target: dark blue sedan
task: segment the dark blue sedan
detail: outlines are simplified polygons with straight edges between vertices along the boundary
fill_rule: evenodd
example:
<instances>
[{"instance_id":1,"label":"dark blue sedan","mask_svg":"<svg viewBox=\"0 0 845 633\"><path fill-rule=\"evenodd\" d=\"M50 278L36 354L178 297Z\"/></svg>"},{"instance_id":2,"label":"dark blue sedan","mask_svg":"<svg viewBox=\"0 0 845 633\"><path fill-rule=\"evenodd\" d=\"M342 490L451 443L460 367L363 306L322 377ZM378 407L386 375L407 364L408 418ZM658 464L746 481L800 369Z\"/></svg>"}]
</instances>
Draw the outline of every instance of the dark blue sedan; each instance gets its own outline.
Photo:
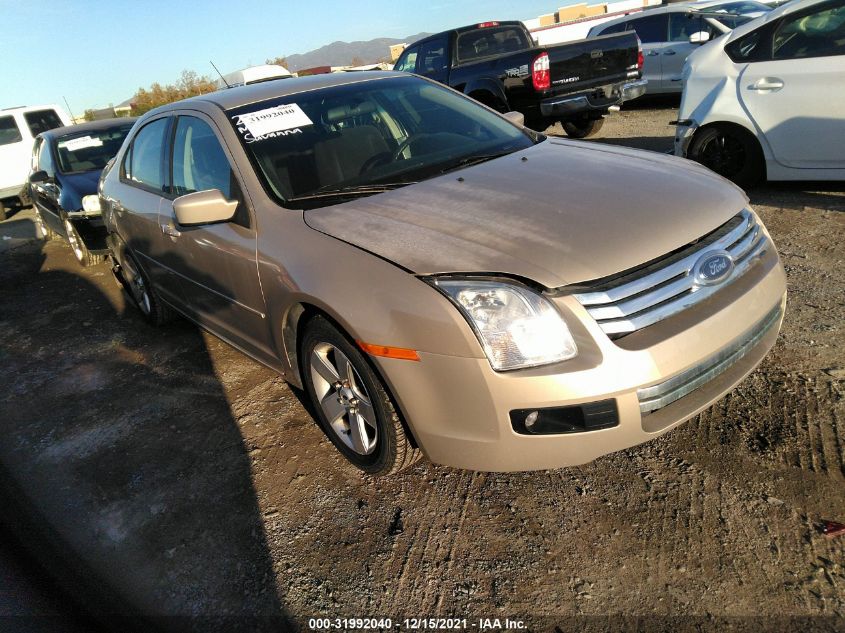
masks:
<instances>
[{"instance_id":1,"label":"dark blue sedan","mask_svg":"<svg viewBox=\"0 0 845 633\"><path fill-rule=\"evenodd\" d=\"M39 134L35 139L32 158L32 169L29 178L31 196L35 209L35 220L40 236L49 240L62 236L67 240L80 263L86 266L103 261L107 253L106 232L101 216L97 193L98 180L104 167L117 153L134 123L134 117L98 121L53 129Z\"/></svg>"}]
</instances>

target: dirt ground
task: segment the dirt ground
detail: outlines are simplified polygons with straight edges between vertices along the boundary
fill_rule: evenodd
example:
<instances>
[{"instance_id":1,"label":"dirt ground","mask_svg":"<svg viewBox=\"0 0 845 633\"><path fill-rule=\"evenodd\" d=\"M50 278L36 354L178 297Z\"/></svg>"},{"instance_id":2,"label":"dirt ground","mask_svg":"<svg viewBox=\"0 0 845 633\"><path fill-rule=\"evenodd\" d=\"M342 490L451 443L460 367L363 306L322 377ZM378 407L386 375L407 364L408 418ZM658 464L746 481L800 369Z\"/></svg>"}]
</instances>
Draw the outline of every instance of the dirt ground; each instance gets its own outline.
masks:
<instances>
[{"instance_id":1,"label":"dirt ground","mask_svg":"<svg viewBox=\"0 0 845 633\"><path fill-rule=\"evenodd\" d=\"M388 618L408 631L404 617L466 617L466 629L504 628L506 616L533 630L816 630L845 631L845 537L829 538L819 532L823 519L845 522L845 251L845 186L769 184L750 193L752 204L771 231L787 271L790 294L782 333L772 354L735 391L707 411L659 440L575 468L518 474L486 474L439 467L425 461L398 477L374 480L361 476L343 461L303 407L300 395L274 373L183 321L159 330L146 326L121 295L105 265L80 269L65 243L34 241L30 209L0 224L0 366L4 377L0 400L0 452L6 521L19 527L73 593L99 612L156 615L150 626L176 630L308 630L310 616ZM609 119L598 140L657 150L669 150L676 104L654 103L619 112Z\"/></svg>"}]
</instances>

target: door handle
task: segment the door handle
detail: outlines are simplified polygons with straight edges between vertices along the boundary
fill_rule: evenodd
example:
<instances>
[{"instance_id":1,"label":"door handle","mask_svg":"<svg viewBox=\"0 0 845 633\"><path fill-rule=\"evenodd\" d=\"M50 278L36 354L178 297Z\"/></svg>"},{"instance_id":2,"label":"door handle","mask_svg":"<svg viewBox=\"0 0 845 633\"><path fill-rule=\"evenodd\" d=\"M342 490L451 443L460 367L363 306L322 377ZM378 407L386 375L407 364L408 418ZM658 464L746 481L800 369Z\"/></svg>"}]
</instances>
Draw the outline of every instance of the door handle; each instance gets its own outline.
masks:
<instances>
[{"instance_id":1,"label":"door handle","mask_svg":"<svg viewBox=\"0 0 845 633\"><path fill-rule=\"evenodd\" d=\"M178 238L181 234L175 227L170 224L165 224L161 225L161 229L164 234L169 236L172 238Z\"/></svg>"},{"instance_id":2,"label":"door handle","mask_svg":"<svg viewBox=\"0 0 845 633\"><path fill-rule=\"evenodd\" d=\"M782 89L784 86L784 82L778 78L765 77L757 80L749 89L763 91L776 91Z\"/></svg>"},{"instance_id":3,"label":"door handle","mask_svg":"<svg viewBox=\"0 0 845 633\"><path fill-rule=\"evenodd\" d=\"M648 56L657 56L660 54L656 51L654 51L652 50L645 54Z\"/></svg>"},{"instance_id":4,"label":"door handle","mask_svg":"<svg viewBox=\"0 0 845 633\"><path fill-rule=\"evenodd\" d=\"M676 51L672 50L667 50L669 51L665 51L663 54L668 56L669 55L675 55L676 53Z\"/></svg>"}]
</instances>

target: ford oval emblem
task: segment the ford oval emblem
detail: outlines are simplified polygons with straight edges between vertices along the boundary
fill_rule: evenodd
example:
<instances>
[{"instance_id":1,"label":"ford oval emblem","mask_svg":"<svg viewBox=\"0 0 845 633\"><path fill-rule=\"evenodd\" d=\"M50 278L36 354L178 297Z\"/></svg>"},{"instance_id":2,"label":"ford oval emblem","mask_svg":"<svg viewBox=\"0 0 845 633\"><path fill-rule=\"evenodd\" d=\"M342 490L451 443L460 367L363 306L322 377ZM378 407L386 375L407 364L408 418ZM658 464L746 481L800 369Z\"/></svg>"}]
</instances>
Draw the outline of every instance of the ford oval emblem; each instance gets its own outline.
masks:
<instances>
[{"instance_id":1,"label":"ford oval emblem","mask_svg":"<svg viewBox=\"0 0 845 633\"><path fill-rule=\"evenodd\" d=\"M693 269L694 281L699 285L713 285L719 283L729 277L732 272L734 267L734 263L730 253L724 250L706 252L696 263Z\"/></svg>"}]
</instances>

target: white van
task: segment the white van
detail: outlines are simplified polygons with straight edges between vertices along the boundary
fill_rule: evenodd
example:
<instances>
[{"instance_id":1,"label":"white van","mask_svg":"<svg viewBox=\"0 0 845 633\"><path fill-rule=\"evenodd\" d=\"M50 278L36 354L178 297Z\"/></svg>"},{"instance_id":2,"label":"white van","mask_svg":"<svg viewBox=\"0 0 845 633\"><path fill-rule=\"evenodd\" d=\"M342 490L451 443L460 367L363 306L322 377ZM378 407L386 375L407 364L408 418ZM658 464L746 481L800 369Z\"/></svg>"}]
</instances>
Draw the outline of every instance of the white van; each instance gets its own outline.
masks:
<instances>
[{"instance_id":1,"label":"white van","mask_svg":"<svg viewBox=\"0 0 845 633\"><path fill-rule=\"evenodd\" d=\"M223 75L217 82L219 88L227 88L280 79L289 78L294 76L285 66L268 64L249 67Z\"/></svg>"},{"instance_id":2,"label":"white van","mask_svg":"<svg viewBox=\"0 0 845 633\"><path fill-rule=\"evenodd\" d=\"M7 207L25 202L21 198L29 174L34 137L44 131L72 124L71 120L62 108L53 105L8 108L0 110L0 221L6 219Z\"/></svg>"}]
</instances>

